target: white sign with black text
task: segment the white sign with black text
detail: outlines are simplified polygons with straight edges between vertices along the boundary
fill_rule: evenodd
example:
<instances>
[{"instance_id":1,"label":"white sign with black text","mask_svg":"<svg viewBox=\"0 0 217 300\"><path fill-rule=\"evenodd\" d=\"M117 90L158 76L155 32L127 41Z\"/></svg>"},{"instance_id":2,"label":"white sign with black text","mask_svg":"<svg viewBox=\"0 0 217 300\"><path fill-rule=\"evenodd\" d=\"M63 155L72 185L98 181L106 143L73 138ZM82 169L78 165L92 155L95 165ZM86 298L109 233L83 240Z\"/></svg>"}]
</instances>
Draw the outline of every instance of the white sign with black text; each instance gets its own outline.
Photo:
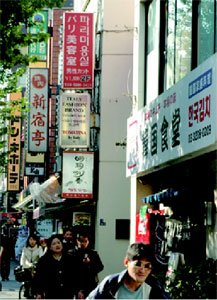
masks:
<instances>
[{"instance_id":1,"label":"white sign with black text","mask_svg":"<svg viewBox=\"0 0 217 300\"><path fill-rule=\"evenodd\" d=\"M63 93L61 97L60 108L60 146L63 148L73 147L74 148L86 148L89 146L90 110L90 95L82 93L80 94L67 93Z\"/></svg>"}]
</instances>

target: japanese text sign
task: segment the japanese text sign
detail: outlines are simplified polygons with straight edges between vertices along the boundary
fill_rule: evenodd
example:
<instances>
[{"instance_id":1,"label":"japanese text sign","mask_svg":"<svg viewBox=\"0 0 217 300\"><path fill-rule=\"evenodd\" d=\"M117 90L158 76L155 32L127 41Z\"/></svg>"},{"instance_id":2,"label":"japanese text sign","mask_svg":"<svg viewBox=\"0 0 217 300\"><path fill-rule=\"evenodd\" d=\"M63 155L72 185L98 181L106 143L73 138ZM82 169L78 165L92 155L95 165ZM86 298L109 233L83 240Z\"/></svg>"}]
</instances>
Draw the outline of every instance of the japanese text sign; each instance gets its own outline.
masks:
<instances>
[{"instance_id":1,"label":"japanese text sign","mask_svg":"<svg viewBox=\"0 0 217 300\"><path fill-rule=\"evenodd\" d=\"M64 148L69 147L76 147L80 148L85 147L86 149L89 145L89 133L90 111L90 94L82 94L62 93L60 105L61 106L60 113L60 146Z\"/></svg>"},{"instance_id":2,"label":"japanese text sign","mask_svg":"<svg viewBox=\"0 0 217 300\"><path fill-rule=\"evenodd\" d=\"M28 145L29 147L28 152L46 152L47 150L48 121L48 69L42 68L41 69L37 68L33 68L29 69L30 79L29 83L30 87L29 94L30 109L29 118L29 127L28 125L29 133L29 141Z\"/></svg>"},{"instance_id":3,"label":"japanese text sign","mask_svg":"<svg viewBox=\"0 0 217 300\"><path fill-rule=\"evenodd\" d=\"M7 181L8 179L7 190L10 191L19 191L20 187L20 158L21 146L20 142L21 138L21 119L19 118L21 115L21 111L20 113L17 109L14 114L15 118L10 121L10 129L12 132L9 136L9 151L12 150L9 155L8 168L8 176ZM19 100L22 96L23 95L19 92L20 93L12 93L10 96L10 100L11 102Z\"/></svg>"},{"instance_id":4,"label":"japanese text sign","mask_svg":"<svg viewBox=\"0 0 217 300\"><path fill-rule=\"evenodd\" d=\"M191 72L175 85L143 108L128 119L127 148L127 176L137 173L145 171L161 164L197 151L202 150L206 152L209 148L214 146L217 140L216 135L217 126L216 117L217 112L216 97L216 81L217 55L215 54Z\"/></svg>"},{"instance_id":5,"label":"japanese text sign","mask_svg":"<svg viewBox=\"0 0 217 300\"><path fill-rule=\"evenodd\" d=\"M93 13L78 13L66 12L64 15L64 31L63 54L64 57L63 62L63 88L70 89L93 89L94 71L94 53L93 40L94 36L93 31Z\"/></svg>"},{"instance_id":6,"label":"japanese text sign","mask_svg":"<svg viewBox=\"0 0 217 300\"><path fill-rule=\"evenodd\" d=\"M93 198L93 152L81 152L63 151L63 168L62 193L62 197L71 198Z\"/></svg>"},{"instance_id":7,"label":"japanese text sign","mask_svg":"<svg viewBox=\"0 0 217 300\"><path fill-rule=\"evenodd\" d=\"M44 11L40 11L33 15L32 19L34 20L32 21L38 21L39 23L37 26L35 25L29 28L29 32L34 35L34 34L38 34L40 32L47 33L48 19L48 11L46 10L42 10ZM38 56L40 61L46 61L47 57L47 42L45 41L41 41L43 42L32 43L28 48L28 54L34 56Z\"/></svg>"}]
</instances>

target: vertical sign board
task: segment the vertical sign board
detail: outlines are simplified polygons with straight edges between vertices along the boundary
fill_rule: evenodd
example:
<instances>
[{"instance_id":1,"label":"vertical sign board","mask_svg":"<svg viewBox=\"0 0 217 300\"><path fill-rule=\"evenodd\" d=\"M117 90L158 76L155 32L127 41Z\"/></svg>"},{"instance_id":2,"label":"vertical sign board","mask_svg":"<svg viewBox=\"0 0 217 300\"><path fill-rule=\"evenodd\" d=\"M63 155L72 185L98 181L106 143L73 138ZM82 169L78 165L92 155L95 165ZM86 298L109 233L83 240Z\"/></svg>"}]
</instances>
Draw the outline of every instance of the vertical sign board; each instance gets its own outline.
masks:
<instances>
[{"instance_id":1,"label":"vertical sign board","mask_svg":"<svg viewBox=\"0 0 217 300\"><path fill-rule=\"evenodd\" d=\"M36 21L39 22L38 25L35 25L29 28L29 32L34 35L34 34L38 34L39 32L43 33L47 33L48 21L48 11L46 10L42 10L44 11L40 11L33 15L32 20L32 21ZM34 56L38 56L40 61L46 61L47 57L47 42L43 41L42 42L32 43L28 48L28 54Z\"/></svg>"},{"instance_id":2,"label":"vertical sign board","mask_svg":"<svg viewBox=\"0 0 217 300\"><path fill-rule=\"evenodd\" d=\"M48 69L44 68L32 68L28 70L30 75L29 86L29 97L30 107L28 133L29 140L28 147L28 152L46 152L47 150L48 123Z\"/></svg>"},{"instance_id":3,"label":"vertical sign board","mask_svg":"<svg viewBox=\"0 0 217 300\"><path fill-rule=\"evenodd\" d=\"M61 106L60 113L60 146L63 148L83 148L81 147L87 148L89 145L89 139L90 105L90 94L81 94L63 93L61 97L61 101L60 106Z\"/></svg>"},{"instance_id":4,"label":"vertical sign board","mask_svg":"<svg viewBox=\"0 0 217 300\"><path fill-rule=\"evenodd\" d=\"M63 168L62 193L62 197L67 198L82 198L86 199L93 198L93 152L83 152L63 151Z\"/></svg>"},{"instance_id":5,"label":"vertical sign board","mask_svg":"<svg viewBox=\"0 0 217 300\"><path fill-rule=\"evenodd\" d=\"M215 54L187 75L175 85L128 119L127 148L127 176L145 171L155 166L200 150L207 151L208 147L214 146L217 140L216 131L217 133L217 121L216 117L217 113L216 87L217 77L217 54ZM132 137L132 126L135 128L134 139ZM137 139L137 148L133 144Z\"/></svg>"},{"instance_id":6,"label":"vertical sign board","mask_svg":"<svg viewBox=\"0 0 217 300\"><path fill-rule=\"evenodd\" d=\"M14 114L15 118L11 120L9 125L12 132L9 137L9 150L14 150L9 154L8 171L8 179L7 190L10 191L19 191L20 187L20 158L21 146L20 142L21 138L21 119L19 118L21 115L21 111L20 113L17 109ZM12 102L22 97L21 91L17 93L12 93L10 96L10 101Z\"/></svg>"},{"instance_id":7,"label":"vertical sign board","mask_svg":"<svg viewBox=\"0 0 217 300\"><path fill-rule=\"evenodd\" d=\"M63 89L93 89L94 73L94 55L93 36L94 38L93 29L93 13L82 13L66 12L64 15L64 29L63 52Z\"/></svg>"}]
</instances>

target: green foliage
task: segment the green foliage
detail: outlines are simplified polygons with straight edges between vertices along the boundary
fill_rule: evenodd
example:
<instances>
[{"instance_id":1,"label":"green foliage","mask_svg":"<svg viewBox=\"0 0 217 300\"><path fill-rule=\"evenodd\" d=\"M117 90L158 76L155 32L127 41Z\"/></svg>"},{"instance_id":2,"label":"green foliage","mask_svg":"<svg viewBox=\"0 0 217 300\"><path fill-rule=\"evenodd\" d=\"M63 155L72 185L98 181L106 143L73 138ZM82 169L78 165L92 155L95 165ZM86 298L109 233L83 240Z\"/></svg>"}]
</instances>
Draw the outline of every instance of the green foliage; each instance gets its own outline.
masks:
<instances>
[{"instance_id":1,"label":"green foliage","mask_svg":"<svg viewBox=\"0 0 217 300\"><path fill-rule=\"evenodd\" d=\"M11 134L7 122L13 118L13 113L16 108L22 113L22 118L26 117L28 110L28 104L25 98L22 98L12 104L6 101L6 97L8 94L18 92L23 87L17 88L18 79L26 72L26 68L30 62L35 62L38 58L24 53L23 49L34 43L48 40L49 34L41 32L35 35L34 35L27 31L28 28L34 25L40 26L40 22L36 21L33 21L33 16L36 12L45 8L61 7L65 0L0 0L0 82L0 174L6 170L8 156L7 145L8 136Z\"/></svg>"},{"instance_id":2,"label":"green foliage","mask_svg":"<svg viewBox=\"0 0 217 300\"><path fill-rule=\"evenodd\" d=\"M210 258L202 262L195 265L186 264L179 267L177 271L175 271L175 280L168 283L168 278L164 276L164 281L161 273L157 276L160 281L163 282L172 299L216 299L217 293L216 287L217 281L217 271L216 267L217 267L216 261Z\"/></svg>"}]
</instances>

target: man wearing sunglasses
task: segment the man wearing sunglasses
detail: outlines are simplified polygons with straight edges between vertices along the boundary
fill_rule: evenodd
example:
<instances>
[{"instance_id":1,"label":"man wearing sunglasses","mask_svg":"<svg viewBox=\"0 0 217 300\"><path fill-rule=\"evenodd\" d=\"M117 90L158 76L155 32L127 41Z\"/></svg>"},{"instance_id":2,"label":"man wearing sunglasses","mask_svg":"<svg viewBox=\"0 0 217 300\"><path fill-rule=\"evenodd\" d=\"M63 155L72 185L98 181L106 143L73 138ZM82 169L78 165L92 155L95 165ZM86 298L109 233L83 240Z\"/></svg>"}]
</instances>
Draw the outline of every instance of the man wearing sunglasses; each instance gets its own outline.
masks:
<instances>
[{"instance_id":1,"label":"man wearing sunglasses","mask_svg":"<svg viewBox=\"0 0 217 300\"><path fill-rule=\"evenodd\" d=\"M170 299L170 296L165 291L158 281L151 275L152 269L153 256L152 251L150 245L146 245L142 243L133 243L128 247L126 255L124 259L125 270L119 273L107 276L103 280L88 296L87 299Z\"/></svg>"}]
</instances>

